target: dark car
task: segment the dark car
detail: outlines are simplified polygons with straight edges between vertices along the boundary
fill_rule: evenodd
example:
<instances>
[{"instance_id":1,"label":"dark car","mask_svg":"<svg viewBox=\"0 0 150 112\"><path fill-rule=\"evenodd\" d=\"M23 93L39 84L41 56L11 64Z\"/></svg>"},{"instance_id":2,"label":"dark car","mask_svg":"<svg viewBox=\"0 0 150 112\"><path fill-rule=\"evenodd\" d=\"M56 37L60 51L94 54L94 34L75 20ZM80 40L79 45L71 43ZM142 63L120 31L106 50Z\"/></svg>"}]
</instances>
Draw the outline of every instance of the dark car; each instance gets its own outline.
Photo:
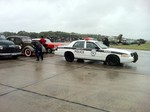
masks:
<instances>
[{"instance_id":1,"label":"dark car","mask_svg":"<svg viewBox=\"0 0 150 112\"><path fill-rule=\"evenodd\" d=\"M7 40L13 41L16 45L20 45L21 46L21 50L22 54L28 57L33 55L34 54L35 54L34 46L33 46L31 37L25 36L9 36L8 35ZM45 48L43 46L43 52L45 52Z\"/></svg>"},{"instance_id":2,"label":"dark car","mask_svg":"<svg viewBox=\"0 0 150 112\"><path fill-rule=\"evenodd\" d=\"M123 45L126 45L137 44L137 41L132 39L123 39L122 42Z\"/></svg>"},{"instance_id":3,"label":"dark car","mask_svg":"<svg viewBox=\"0 0 150 112\"><path fill-rule=\"evenodd\" d=\"M21 51L21 46L17 45L16 45L11 41L4 39L5 38L0 38L0 57L9 57L16 58L22 54Z\"/></svg>"}]
</instances>

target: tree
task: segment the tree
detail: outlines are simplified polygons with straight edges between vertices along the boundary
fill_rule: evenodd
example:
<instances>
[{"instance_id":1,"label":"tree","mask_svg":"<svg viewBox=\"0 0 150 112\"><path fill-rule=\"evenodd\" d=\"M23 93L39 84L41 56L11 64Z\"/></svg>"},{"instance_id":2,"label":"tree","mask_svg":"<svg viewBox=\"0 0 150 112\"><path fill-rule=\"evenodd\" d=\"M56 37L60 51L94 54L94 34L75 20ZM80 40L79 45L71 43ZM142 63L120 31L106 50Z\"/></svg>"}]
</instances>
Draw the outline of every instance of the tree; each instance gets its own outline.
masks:
<instances>
[{"instance_id":1,"label":"tree","mask_svg":"<svg viewBox=\"0 0 150 112\"><path fill-rule=\"evenodd\" d=\"M38 37L38 33L32 32L30 32L28 36L32 38L37 38Z\"/></svg>"},{"instance_id":2,"label":"tree","mask_svg":"<svg viewBox=\"0 0 150 112\"><path fill-rule=\"evenodd\" d=\"M19 35L24 36L28 36L30 34L28 32L24 31L20 31L16 34Z\"/></svg>"},{"instance_id":3,"label":"tree","mask_svg":"<svg viewBox=\"0 0 150 112\"><path fill-rule=\"evenodd\" d=\"M12 32L3 32L2 34L6 37L14 35L16 35L16 33Z\"/></svg>"}]
</instances>

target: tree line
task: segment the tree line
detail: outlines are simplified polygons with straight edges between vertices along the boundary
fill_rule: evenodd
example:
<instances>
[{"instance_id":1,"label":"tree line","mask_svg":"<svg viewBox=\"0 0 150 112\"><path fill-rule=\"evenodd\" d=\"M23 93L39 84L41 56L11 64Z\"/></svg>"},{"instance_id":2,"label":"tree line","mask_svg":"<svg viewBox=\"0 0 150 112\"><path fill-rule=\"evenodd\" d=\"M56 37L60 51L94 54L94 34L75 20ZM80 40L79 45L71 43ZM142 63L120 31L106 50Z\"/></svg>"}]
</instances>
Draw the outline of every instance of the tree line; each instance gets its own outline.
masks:
<instances>
[{"instance_id":1,"label":"tree line","mask_svg":"<svg viewBox=\"0 0 150 112\"><path fill-rule=\"evenodd\" d=\"M2 34L6 37L14 35L24 36L28 36L32 38L38 38L42 36L44 36L46 38L50 38L55 41L61 41L59 40L64 41L71 41L80 39L84 39L86 37L90 37L94 38L98 40L102 40L102 38L108 37L108 36L97 34L83 34L71 32L72 33L58 31L54 32L55 31L47 31L38 33L34 32L33 32L20 31L16 33L14 32L4 32L0 33Z\"/></svg>"},{"instance_id":2,"label":"tree line","mask_svg":"<svg viewBox=\"0 0 150 112\"><path fill-rule=\"evenodd\" d=\"M62 41L60 42L65 41L71 41L80 39L84 39L86 37L91 37L100 41L101 41L105 38L107 38L111 41L112 41L110 37L105 35L97 34L83 34L71 32L71 33L59 31L47 31L38 33L34 32L32 32L20 31L16 33L14 32L2 32L1 34L5 36L6 37L14 35L24 36L28 36L32 38L40 38L41 36L45 36L43 37L51 39L51 41ZM114 39L112 40L115 41L117 40L117 42L121 43L121 42L123 38L123 34L119 34L118 36L113 36ZM143 39L137 39L140 41L144 43L147 42Z\"/></svg>"}]
</instances>

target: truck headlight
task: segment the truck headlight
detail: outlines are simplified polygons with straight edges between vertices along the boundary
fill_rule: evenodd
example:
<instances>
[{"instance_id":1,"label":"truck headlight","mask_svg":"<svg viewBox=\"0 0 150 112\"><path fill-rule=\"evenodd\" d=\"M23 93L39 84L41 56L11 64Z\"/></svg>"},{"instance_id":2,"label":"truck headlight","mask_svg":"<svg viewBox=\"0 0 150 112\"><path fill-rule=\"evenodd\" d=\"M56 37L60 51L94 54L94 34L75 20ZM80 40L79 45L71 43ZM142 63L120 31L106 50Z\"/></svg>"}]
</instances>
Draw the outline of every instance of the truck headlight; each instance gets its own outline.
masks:
<instances>
[{"instance_id":1,"label":"truck headlight","mask_svg":"<svg viewBox=\"0 0 150 112\"><path fill-rule=\"evenodd\" d=\"M122 54L121 57L129 57L129 55L127 54Z\"/></svg>"},{"instance_id":2,"label":"truck headlight","mask_svg":"<svg viewBox=\"0 0 150 112\"><path fill-rule=\"evenodd\" d=\"M0 46L0 50L3 50L3 46Z\"/></svg>"}]
</instances>

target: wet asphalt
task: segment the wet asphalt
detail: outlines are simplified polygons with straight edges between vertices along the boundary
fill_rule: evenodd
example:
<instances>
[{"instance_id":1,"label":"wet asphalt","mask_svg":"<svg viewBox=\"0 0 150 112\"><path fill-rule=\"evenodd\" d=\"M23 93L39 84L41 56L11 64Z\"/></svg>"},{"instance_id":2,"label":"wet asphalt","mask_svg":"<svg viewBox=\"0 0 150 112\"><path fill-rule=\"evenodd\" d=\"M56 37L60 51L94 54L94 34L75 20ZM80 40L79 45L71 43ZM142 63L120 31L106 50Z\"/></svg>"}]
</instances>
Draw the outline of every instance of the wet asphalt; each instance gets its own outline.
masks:
<instances>
[{"instance_id":1,"label":"wet asphalt","mask_svg":"<svg viewBox=\"0 0 150 112\"><path fill-rule=\"evenodd\" d=\"M21 57L17 60L9 59L0 59L0 112L150 112L150 51L136 51L139 56L139 60L135 63L130 63L118 66L111 66L105 65L101 62L97 61L85 61L84 63L75 61L71 63L65 61L63 57L57 56L54 54L48 54L44 56L44 60L37 62L35 57Z\"/></svg>"}]
</instances>

